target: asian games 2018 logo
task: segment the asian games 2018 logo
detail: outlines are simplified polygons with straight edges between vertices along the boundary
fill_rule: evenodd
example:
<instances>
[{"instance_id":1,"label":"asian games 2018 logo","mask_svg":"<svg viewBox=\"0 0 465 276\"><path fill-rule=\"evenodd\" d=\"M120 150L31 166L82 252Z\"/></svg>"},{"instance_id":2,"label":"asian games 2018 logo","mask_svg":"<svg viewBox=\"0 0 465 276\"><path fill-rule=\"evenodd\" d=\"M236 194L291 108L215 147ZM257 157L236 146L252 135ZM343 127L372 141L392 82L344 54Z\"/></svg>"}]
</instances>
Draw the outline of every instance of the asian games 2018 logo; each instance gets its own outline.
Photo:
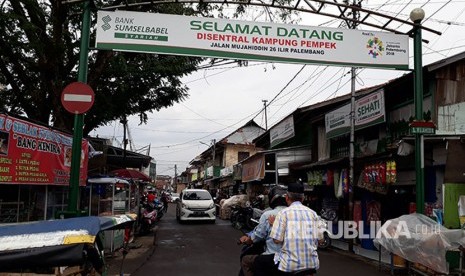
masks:
<instances>
[{"instance_id":1,"label":"asian games 2018 logo","mask_svg":"<svg viewBox=\"0 0 465 276\"><path fill-rule=\"evenodd\" d=\"M374 38L370 38L367 42L366 48L370 51L367 53L373 57L373 58L377 58L379 56L383 53L385 49L383 45L383 42L377 37L372 37Z\"/></svg>"}]
</instances>

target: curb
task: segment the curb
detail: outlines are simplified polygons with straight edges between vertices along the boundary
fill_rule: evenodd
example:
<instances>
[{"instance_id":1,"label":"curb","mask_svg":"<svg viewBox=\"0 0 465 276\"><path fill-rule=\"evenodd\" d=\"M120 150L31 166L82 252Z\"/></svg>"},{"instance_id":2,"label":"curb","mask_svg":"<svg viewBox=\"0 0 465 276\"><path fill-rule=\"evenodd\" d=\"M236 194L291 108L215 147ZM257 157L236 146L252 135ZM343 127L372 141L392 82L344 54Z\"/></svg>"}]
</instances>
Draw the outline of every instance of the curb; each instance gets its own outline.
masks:
<instances>
[{"instance_id":1,"label":"curb","mask_svg":"<svg viewBox=\"0 0 465 276\"><path fill-rule=\"evenodd\" d=\"M129 249L125 256L122 250L115 251L112 258L106 259L107 276L126 276L130 275L134 273L141 267L151 258L155 251L156 239L156 234L158 230L158 226L155 226L153 230L152 229L153 239L151 235L136 237L133 242L128 245Z\"/></svg>"}]
</instances>

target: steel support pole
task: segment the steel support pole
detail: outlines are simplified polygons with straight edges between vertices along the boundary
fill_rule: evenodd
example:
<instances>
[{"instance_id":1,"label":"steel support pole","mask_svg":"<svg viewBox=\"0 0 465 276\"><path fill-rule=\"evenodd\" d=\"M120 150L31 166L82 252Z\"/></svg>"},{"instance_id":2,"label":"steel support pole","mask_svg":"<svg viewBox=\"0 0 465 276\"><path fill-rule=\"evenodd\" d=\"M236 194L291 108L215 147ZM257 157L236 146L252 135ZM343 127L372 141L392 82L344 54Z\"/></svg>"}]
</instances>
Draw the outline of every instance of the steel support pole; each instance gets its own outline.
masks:
<instances>
[{"instance_id":1,"label":"steel support pole","mask_svg":"<svg viewBox=\"0 0 465 276\"><path fill-rule=\"evenodd\" d=\"M77 216L80 173L82 143L84 119L84 114L76 114L74 120L71 166L69 191L68 206L67 210L72 216L73 212ZM78 81L85 83L87 82L88 66L89 39L90 33L90 1L86 0L83 4L83 11L80 48L80 55L78 71Z\"/></svg>"},{"instance_id":2,"label":"steel support pole","mask_svg":"<svg viewBox=\"0 0 465 276\"><path fill-rule=\"evenodd\" d=\"M422 63L422 40L420 24L421 24L421 20L415 21L414 32L414 90L415 96L414 100L415 110L415 118L418 122L423 120L423 86ZM423 135L417 133L415 136L415 160L416 182L416 212L419 213L424 214L425 197L424 192L424 158Z\"/></svg>"}]
</instances>

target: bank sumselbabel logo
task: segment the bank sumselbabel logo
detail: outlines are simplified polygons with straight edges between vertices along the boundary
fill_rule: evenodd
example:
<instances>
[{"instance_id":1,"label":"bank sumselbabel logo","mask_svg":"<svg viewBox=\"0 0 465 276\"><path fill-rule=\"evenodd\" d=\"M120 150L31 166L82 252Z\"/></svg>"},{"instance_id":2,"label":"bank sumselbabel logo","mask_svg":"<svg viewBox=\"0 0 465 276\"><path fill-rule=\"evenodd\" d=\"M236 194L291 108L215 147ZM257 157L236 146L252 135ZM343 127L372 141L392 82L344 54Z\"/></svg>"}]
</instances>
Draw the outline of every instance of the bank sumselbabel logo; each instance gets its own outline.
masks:
<instances>
[{"instance_id":1,"label":"bank sumselbabel logo","mask_svg":"<svg viewBox=\"0 0 465 276\"><path fill-rule=\"evenodd\" d=\"M112 21L111 17L109 15L105 15L107 16L102 17L102 21L105 23L101 26L104 31L106 31L110 29L111 29L111 25L109 24L108 23Z\"/></svg>"},{"instance_id":2,"label":"bank sumselbabel logo","mask_svg":"<svg viewBox=\"0 0 465 276\"><path fill-rule=\"evenodd\" d=\"M372 37L374 38L370 38L367 42L366 48L368 49L368 54L374 58L377 58L378 56L382 56L382 55L385 50L383 43L378 37Z\"/></svg>"}]
</instances>

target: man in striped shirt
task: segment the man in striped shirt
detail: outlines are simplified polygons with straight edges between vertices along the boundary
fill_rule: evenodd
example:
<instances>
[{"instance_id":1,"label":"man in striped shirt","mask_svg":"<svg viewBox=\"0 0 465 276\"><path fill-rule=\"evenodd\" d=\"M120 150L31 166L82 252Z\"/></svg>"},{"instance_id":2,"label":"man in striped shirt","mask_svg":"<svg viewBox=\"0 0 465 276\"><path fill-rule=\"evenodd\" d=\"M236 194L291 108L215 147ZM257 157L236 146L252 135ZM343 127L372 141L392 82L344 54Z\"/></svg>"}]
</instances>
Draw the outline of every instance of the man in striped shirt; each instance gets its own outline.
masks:
<instances>
[{"instance_id":1,"label":"man in striped shirt","mask_svg":"<svg viewBox=\"0 0 465 276\"><path fill-rule=\"evenodd\" d=\"M304 275L313 275L319 267L319 260L317 250L318 240L322 238L322 233L319 229L318 224L319 217L315 212L301 203L303 199L304 188L302 183L292 183L288 185L288 190L286 194L286 201L289 206L276 215L275 219L271 218L270 221L273 225L270 235L274 242L282 245L281 251L276 253L273 260L274 264L272 267L268 266L273 271L266 271L259 269L256 271L255 276L264 275L290 275L293 273L304 270L311 270ZM259 267L264 267L260 263L261 259L257 259L255 264Z\"/></svg>"}]
</instances>

